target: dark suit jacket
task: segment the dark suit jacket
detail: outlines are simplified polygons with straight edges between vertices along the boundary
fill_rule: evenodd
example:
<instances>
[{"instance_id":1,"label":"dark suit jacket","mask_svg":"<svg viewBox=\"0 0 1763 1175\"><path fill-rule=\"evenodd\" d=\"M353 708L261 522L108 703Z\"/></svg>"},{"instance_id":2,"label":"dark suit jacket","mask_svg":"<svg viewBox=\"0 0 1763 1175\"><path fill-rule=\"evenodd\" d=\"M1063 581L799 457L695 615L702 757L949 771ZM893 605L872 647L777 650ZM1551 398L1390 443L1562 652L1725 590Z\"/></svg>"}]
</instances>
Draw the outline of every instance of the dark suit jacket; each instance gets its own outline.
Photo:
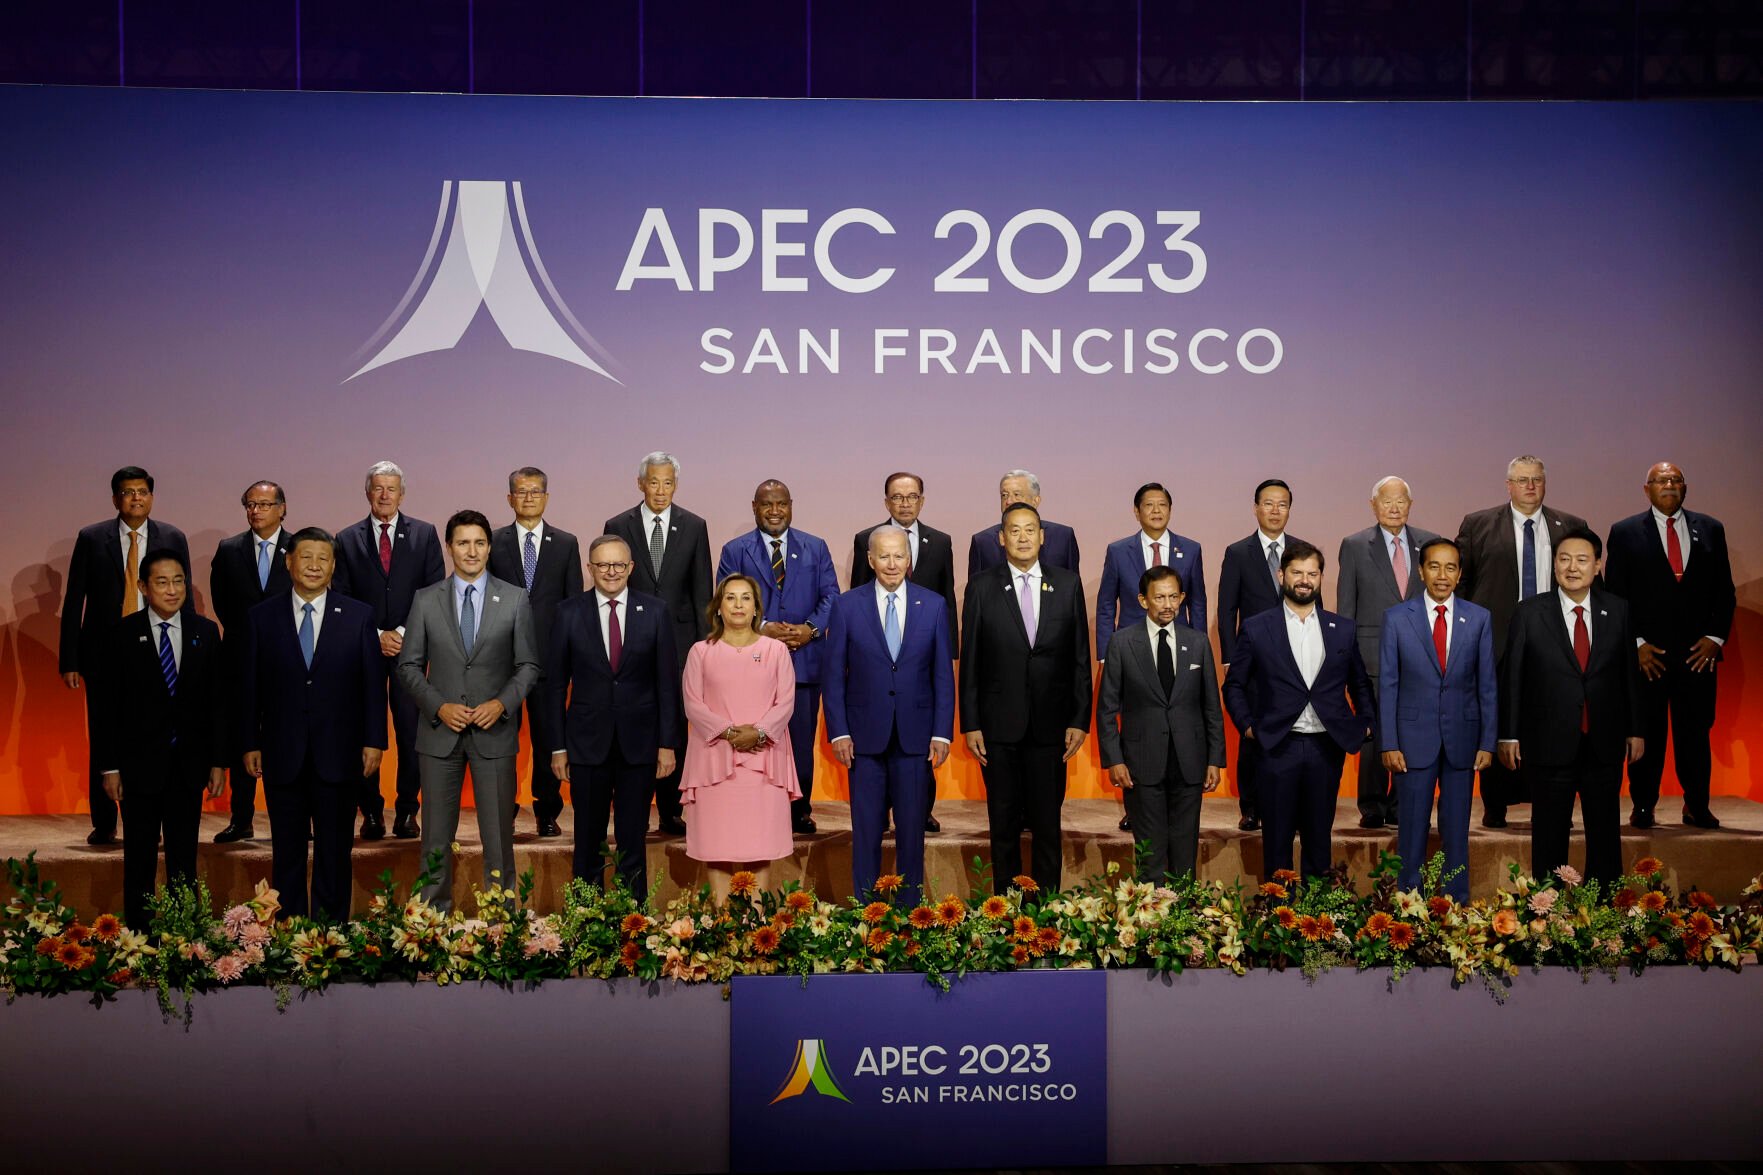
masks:
<instances>
[{"instance_id":1,"label":"dark suit jacket","mask_svg":"<svg viewBox=\"0 0 1763 1175\"><path fill-rule=\"evenodd\" d=\"M1435 762L1460 770L1472 769L1476 751L1495 751L1498 723L1497 680L1491 633L1491 618L1486 610L1459 597L1452 602L1453 627L1445 671L1441 674L1432 635L1434 618L1432 601L1423 593L1387 610L1381 626L1379 696L1380 751L1402 751L1411 771Z\"/></svg>"},{"instance_id":2,"label":"dark suit jacket","mask_svg":"<svg viewBox=\"0 0 1763 1175\"><path fill-rule=\"evenodd\" d=\"M1374 729L1375 711L1370 680L1360 654L1353 621L1343 616L1317 608L1313 617L1321 626L1325 657L1312 685L1306 686L1288 641L1283 608L1262 612L1244 622L1223 687L1224 704L1238 730L1251 730L1263 749L1272 750L1284 741L1307 705L1313 705L1329 736L1346 752L1358 751Z\"/></svg>"},{"instance_id":3,"label":"dark suit jacket","mask_svg":"<svg viewBox=\"0 0 1763 1175\"><path fill-rule=\"evenodd\" d=\"M159 658L157 620L149 608L144 608L110 629L103 677L89 686L97 691L92 738L92 764L100 771L119 770L125 791L136 789L158 791L168 787L205 783L210 769L226 765L225 698L229 685L222 658L219 630L211 620L186 610L182 613L183 645L175 695L168 692Z\"/></svg>"},{"instance_id":4,"label":"dark suit jacket","mask_svg":"<svg viewBox=\"0 0 1763 1175\"><path fill-rule=\"evenodd\" d=\"M244 717L237 751L260 750L265 784L284 785L294 782L309 760L314 775L330 783L345 783L362 779L362 749L387 746L387 713L383 659L371 608L332 590L325 598L325 614L309 670L300 651L291 592L266 599L248 612L239 711Z\"/></svg>"},{"instance_id":5,"label":"dark suit jacket","mask_svg":"<svg viewBox=\"0 0 1763 1175\"><path fill-rule=\"evenodd\" d=\"M1279 606L1281 598L1279 590L1267 568L1266 553L1258 531L1226 547L1223 559L1218 594L1217 623L1221 663L1229 664L1244 621L1252 616ZM1316 602L1318 609L1326 606L1319 590ZM1300 541L1295 536L1285 535L1283 541Z\"/></svg>"},{"instance_id":6,"label":"dark suit jacket","mask_svg":"<svg viewBox=\"0 0 1763 1175\"><path fill-rule=\"evenodd\" d=\"M918 550L912 553L910 581L941 595L946 603L945 615L948 632L948 643L952 653L957 653L957 607L951 536L918 521ZM853 539L853 558L849 582L853 589L870 583L876 578L868 562L868 545L872 532L881 526L892 525L884 522L858 532Z\"/></svg>"},{"instance_id":7,"label":"dark suit jacket","mask_svg":"<svg viewBox=\"0 0 1763 1175\"><path fill-rule=\"evenodd\" d=\"M717 583L737 570L753 577L761 584L764 622L808 623L825 636L833 601L841 591L828 549L820 538L791 527L785 548L788 565L781 594L775 587L771 563L769 539L755 528L731 540L721 549L716 576ZM792 661L798 686L819 683L823 640L817 639L792 652Z\"/></svg>"},{"instance_id":8,"label":"dark suit jacket","mask_svg":"<svg viewBox=\"0 0 1763 1175\"><path fill-rule=\"evenodd\" d=\"M1210 643L1204 632L1176 623L1171 650L1175 675L1173 688L1166 694L1159 678L1151 635L1143 620L1118 630L1111 645L1114 654L1104 664L1097 704L1097 725L1102 768L1124 763L1130 770L1135 785L1160 783L1165 776L1170 745L1174 745L1177 763L1185 783L1198 786L1205 782L1207 766L1226 766L1222 710Z\"/></svg>"},{"instance_id":9,"label":"dark suit jacket","mask_svg":"<svg viewBox=\"0 0 1763 1175\"><path fill-rule=\"evenodd\" d=\"M104 655L110 650L109 634L122 619L125 565L117 516L81 529L73 549L61 611L58 673L78 672L89 676L102 671ZM146 545L139 557L161 548L179 554L188 577L190 562L187 540L179 528L148 519ZM193 603L184 610L194 614Z\"/></svg>"},{"instance_id":10,"label":"dark suit jacket","mask_svg":"<svg viewBox=\"0 0 1763 1175\"><path fill-rule=\"evenodd\" d=\"M1080 552L1075 534L1071 527L1042 518L1043 544L1039 559L1042 565L1063 568L1081 577ZM968 578L970 582L982 571L1003 565L1006 559L1000 540L1002 526L1001 522L975 533L971 538L968 562Z\"/></svg>"},{"instance_id":11,"label":"dark suit jacket","mask_svg":"<svg viewBox=\"0 0 1763 1175\"><path fill-rule=\"evenodd\" d=\"M565 748L570 762L597 766L608 759L615 733L619 752L627 763L653 763L661 747L683 753L679 678L668 606L661 598L629 590L620 619L621 653L618 671L611 670L600 618L598 592L590 590L559 605L544 660L544 695L550 730L564 733L561 745L534 750L547 755Z\"/></svg>"},{"instance_id":12,"label":"dark suit jacket","mask_svg":"<svg viewBox=\"0 0 1763 1175\"><path fill-rule=\"evenodd\" d=\"M292 532L284 527L277 536L277 546L271 556L267 586L260 586L257 571L257 536L249 530L222 540L217 547L211 563L209 600L225 640L235 653L242 651L246 617L251 608L269 596L284 596L293 589L285 563Z\"/></svg>"},{"instance_id":13,"label":"dark suit jacket","mask_svg":"<svg viewBox=\"0 0 1763 1175\"><path fill-rule=\"evenodd\" d=\"M533 586L525 587L523 533L517 525L511 524L496 529L491 537L489 572L495 578L526 589L538 648L542 656L547 647L553 617L559 604L584 592L583 564L576 536L556 528L547 522L540 540Z\"/></svg>"},{"instance_id":14,"label":"dark suit jacket","mask_svg":"<svg viewBox=\"0 0 1763 1175\"><path fill-rule=\"evenodd\" d=\"M1499 506L1469 514L1461 521L1456 541L1462 556L1462 574L1456 594L1489 610L1493 620L1493 637L1497 660L1503 658L1507 640L1507 628L1519 603L1520 579L1518 567L1519 548L1510 517L1511 505L1505 502ZM1538 510L1548 526L1551 550L1565 531L1587 527L1585 519L1544 506Z\"/></svg>"},{"instance_id":15,"label":"dark suit jacket","mask_svg":"<svg viewBox=\"0 0 1763 1175\"><path fill-rule=\"evenodd\" d=\"M659 579L648 558L649 538L643 531L641 504L606 521L604 533L618 535L630 545L635 566L629 582L630 590L661 598L667 604L673 624L673 642L679 670L683 670L690 647L709 633L708 611L714 588L706 521L675 503L671 507L668 538Z\"/></svg>"},{"instance_id":16,"label":"dark suit jacket","mask_svg":"<svg viewBox=\"0 0 1763 1175\"><path fill-rule=\"evenodd\" d=\"M828 740L850 736L858 754L879 755L886 751L897 729L901 751L918 758L927 755L932 737L952 740L955 699L945 602L937 593L916 583L906 583L901 647L897 661L889 656L874 586L865 583L837 597L831 611L823 668L824 710Z\"/></svg>"},{"instance_id":17,"label":"dark suit jacket","mask_svg":"<svg viewBox=\"0 0 1763 1175\"><path fill-rule=\"evenodd\" d=\"M966 595L960 682L960 710L962 731L981 731L989 742L1062 743L1066 728L1089 729L1092 689L1087 608L1077 573L1042 562L1042 594L1036 614L1036 639L1030 648L1015 592L1014 568L1006 564L970 577Z\"/></svg>"},{"instance_id":18,"label":"dark suit jacket","mask_svg":"<svg viewBox=\"0 0 1763 1175\"><path fill-rule=\"evenodd\" d=\"M1547 767L1570 766L1578 753L1583 705L1593 754L1600 762L1621 764L1626 754L1626 739L1642 735L1641 678L1627 603L1611 593L1595 588L1586 597L1592 646L1587 670L1582 674L1572 647L1572 638L1562 613L1558 588L1519 604L1514 614L1500 671L1500 739L1518 739L1523 764Z\"/></svg>"},{"instance_id":19,"label":"dark suit jacket","mask_svg":"<svg viewBox=\"0 0 1763 1175\"><path fill-rule=\"evenodd\" d=\"M1135 532L1132 536L1110 543L1105 552L1103 573L1095 613L1095 658L1104 661L1113 632L1144 621L1145 612L1138 602L1138 583L1147 566L1141 545L1142 532ZM1165 531L1165 562L1179 574L1185 598L1175 622L1203 633L1207 627L1207 603L1202 551L1198 541Z\"/></svg>"},{"instance_id":20,"label":"dark suit jacket","mask_svg":"<svg viewBox=\"0 0 1763 1175\"><path fill-rule=\"evenodd\" d=\"M1337 564L1337 610L1355 621L1361 656L1369 672L1380 665L1380 634L1385 613L1397 604L1425 593L1420 576L1420 550L1426 544L1440 536L1410 524L1406 527L1409 550L1406 583L1398 595L1384 529L1376 525L1349 536L1342 541Z\"/></svg>"},{"instance_id":21,"label":"dark suit jacket","mask_svg":"<svg viewBox=\"0 0 1763 1175\"><path fill-rule=\"evenodd\" d=\"M377 523L371 516L337 533L337 561L331 589L370 605L376 629L383 631L404 627L416 591L446 577L439 537L433 525L401 513L394 537L390 574L383 571L379 556Z\"/></svg>"},{"instance_id":22,"label":"dark suit jacket","mask_svg":"<svg viewBox=\"0 0 1763 1175\"><path fill-rule=\"evenodd\" d=\"M1683 580L1679 583L1671 570L1659 530L1650 509L1615 524L1610 531L1605 564L1605 586L1629 602L1635 637L1667 650L1674 661L1681 662L1689 647L1704 636L1727 639L1736 605L1733 577L1722 522L1704 514L1682 510L1690 536Z\"/></svg>"}]
</instances>

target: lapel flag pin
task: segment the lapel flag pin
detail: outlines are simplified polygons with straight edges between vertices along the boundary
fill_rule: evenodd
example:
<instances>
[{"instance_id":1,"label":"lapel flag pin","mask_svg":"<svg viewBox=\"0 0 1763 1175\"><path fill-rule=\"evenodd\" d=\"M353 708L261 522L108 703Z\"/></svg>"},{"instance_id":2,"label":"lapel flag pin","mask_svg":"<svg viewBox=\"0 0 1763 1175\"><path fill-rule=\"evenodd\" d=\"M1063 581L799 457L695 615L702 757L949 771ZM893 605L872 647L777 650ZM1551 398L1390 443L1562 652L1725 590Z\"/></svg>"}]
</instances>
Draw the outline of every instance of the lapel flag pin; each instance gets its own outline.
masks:
<instances>
[{"instance_id":1,"label":"lapel flag pin","mask_svg":"<svg viewBox=\"0 0 1763 1175\"><path fill-rule=\"evenodd\" d=\"M491 598L492 602L500 602L500 596L492 596Z\"/></svg>"},{"instance_id":2,"label":"lapel flag pin","mask_svg":"<svg viewBox=\"0 0 1763 1175\"><path fill-rule=\"evenodd\" d=\"M639 604L640 605L635 605L634 610L637 612L643 612L643 606Z\"/></svg>"}]
</instances>

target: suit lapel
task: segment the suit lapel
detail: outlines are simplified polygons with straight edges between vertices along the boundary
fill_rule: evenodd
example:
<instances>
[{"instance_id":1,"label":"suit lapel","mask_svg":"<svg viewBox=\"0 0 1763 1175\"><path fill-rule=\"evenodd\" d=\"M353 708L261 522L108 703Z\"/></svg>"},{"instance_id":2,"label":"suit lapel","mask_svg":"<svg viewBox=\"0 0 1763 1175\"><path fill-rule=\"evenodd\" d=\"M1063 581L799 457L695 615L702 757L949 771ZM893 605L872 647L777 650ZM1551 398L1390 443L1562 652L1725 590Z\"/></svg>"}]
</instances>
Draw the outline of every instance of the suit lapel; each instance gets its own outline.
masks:
<instances>
[{"instance_id":1,"label":"suit lapel","mask_svg":"<svg viewBox=\"0 0 1763 1175\"><path fill-rule=\"evenodd\" d=\"M864 617L859 623L876 643L878 647L886 651L886 642L885 631L878 613L872 588L867 602L868 606L860 609ZM900 620L902 635L902 648L903 650L910 626L907 622L906 616L902 614ZM908 607L911 600L908 594Z\"/></svg>"},{"instance_id":2,"label":"suit lapel","mask_svg":"<svg viewBox=\"0 0 1763 1175\"><path fill-rule=\"evenodd\" d=\"M1583 675L1573 648L1570 622L1562 611L1562 598L1559 588L1554 588L1548 593L1553 609L1548 627L1553 632L1556 646L1572 672ZM1588 609L1591 601L1588 595L1587 603ZM1594 654L1597 643L1594 637Z\"/></svg>"},{"instance_id":3,"label":"suit lapel","mask_svg":"<svg viewBox=\"0 0 1763 1175\"><path fill-rule=\"evenodd\" d=\"M1154 692L1167 708L1170 699L1169 695L1164 689L1156 669L1155 655L1150 642L1148 631L1141 622L1137 624L1138 632L1145 634L1147 639L1130 641L1133 656L1140 670L1151 684ZM1172 661L1178 654L1178 650L1172 647L1171 651Z\"/></svg>"},{"instance_id":4,"label":"suit lapel","mask_svg":"<svg viewBox=\"0 0 1763 1175\"><path fill-rule=\"evenodd\" d=\"M1007 562L1003 565L1005 574L1003 578L1005 605L1013 615L1014 630L1031 650L1036 642L1029 640L1026 626L1021 613L1021 605L1018 595L1018 574L1014 566ZM1035 611L1037 626L1037 639L1041 626L1041 611L1038 606Z\"/></svg>"}]
</instances>

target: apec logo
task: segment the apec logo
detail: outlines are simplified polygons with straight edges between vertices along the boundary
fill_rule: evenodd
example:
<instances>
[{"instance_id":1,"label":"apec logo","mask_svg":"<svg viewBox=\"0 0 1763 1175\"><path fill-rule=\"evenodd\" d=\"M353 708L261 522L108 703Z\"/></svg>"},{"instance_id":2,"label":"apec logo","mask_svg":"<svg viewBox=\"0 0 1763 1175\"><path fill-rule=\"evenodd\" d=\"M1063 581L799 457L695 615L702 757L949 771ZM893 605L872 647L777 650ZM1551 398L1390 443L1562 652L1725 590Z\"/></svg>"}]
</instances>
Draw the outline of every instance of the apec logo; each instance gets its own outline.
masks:
<instances>
[{"instance_id":1,"label":"apec logo","mask_svg":"<svg viewBox=\"0 0 1763 1175\"><path fill-rule=\"evenodd\" d=\"M568 308L544 268L527 217L520 181L445 181L431 239L417 274L391 315L354 358L372 353L343 383L402 359L456 347L481 308L486 309L510 347L562 360L617 383L622 383L582 349L584 345L611 359ZM436 263L444 230L447 238Z\"/></svg>"},{"instance_id":2,"label":"apec logo","mask_svg":"<svg viewBox=\"0 0 1763 1175\"><path fill-rule=\"evenodd\" d=\"M811 1087L820 1094L849 1103L851 1099L840 1089L827 1061L824 1041L819 1039L800 1039L788 1078L769 1104L774 1104L803 1094Z\"/></svg>"}]
</instances>

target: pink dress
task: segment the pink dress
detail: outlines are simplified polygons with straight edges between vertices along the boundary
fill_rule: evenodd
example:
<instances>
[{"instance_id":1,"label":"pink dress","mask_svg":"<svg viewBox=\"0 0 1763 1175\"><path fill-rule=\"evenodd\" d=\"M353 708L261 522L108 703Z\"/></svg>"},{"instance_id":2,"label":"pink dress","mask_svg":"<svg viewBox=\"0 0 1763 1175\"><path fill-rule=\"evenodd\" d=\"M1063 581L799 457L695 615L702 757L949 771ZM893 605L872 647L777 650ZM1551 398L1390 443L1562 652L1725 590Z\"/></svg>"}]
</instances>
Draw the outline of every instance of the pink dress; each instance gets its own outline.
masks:
<instances>
[{"instance_id":1,"label":"pink dress","mask_svg":"<svg viewBox=\"0 0 1763 1175\"><path fill-rule=\"evenodd\" d=\"M794 706L795 680L789 649L777 640L763 636L746 648L702 640L690 649L683 676L682 695L690 729L680 783L681 799L687 814L686 852L691 859L714 862L753 862L777 860L792 854L790 801L800 796L788 731ZM720 736L730 725L756 724L770 736L767 745L752 752L737 752Z\"/></svg>"}]
</instances>

